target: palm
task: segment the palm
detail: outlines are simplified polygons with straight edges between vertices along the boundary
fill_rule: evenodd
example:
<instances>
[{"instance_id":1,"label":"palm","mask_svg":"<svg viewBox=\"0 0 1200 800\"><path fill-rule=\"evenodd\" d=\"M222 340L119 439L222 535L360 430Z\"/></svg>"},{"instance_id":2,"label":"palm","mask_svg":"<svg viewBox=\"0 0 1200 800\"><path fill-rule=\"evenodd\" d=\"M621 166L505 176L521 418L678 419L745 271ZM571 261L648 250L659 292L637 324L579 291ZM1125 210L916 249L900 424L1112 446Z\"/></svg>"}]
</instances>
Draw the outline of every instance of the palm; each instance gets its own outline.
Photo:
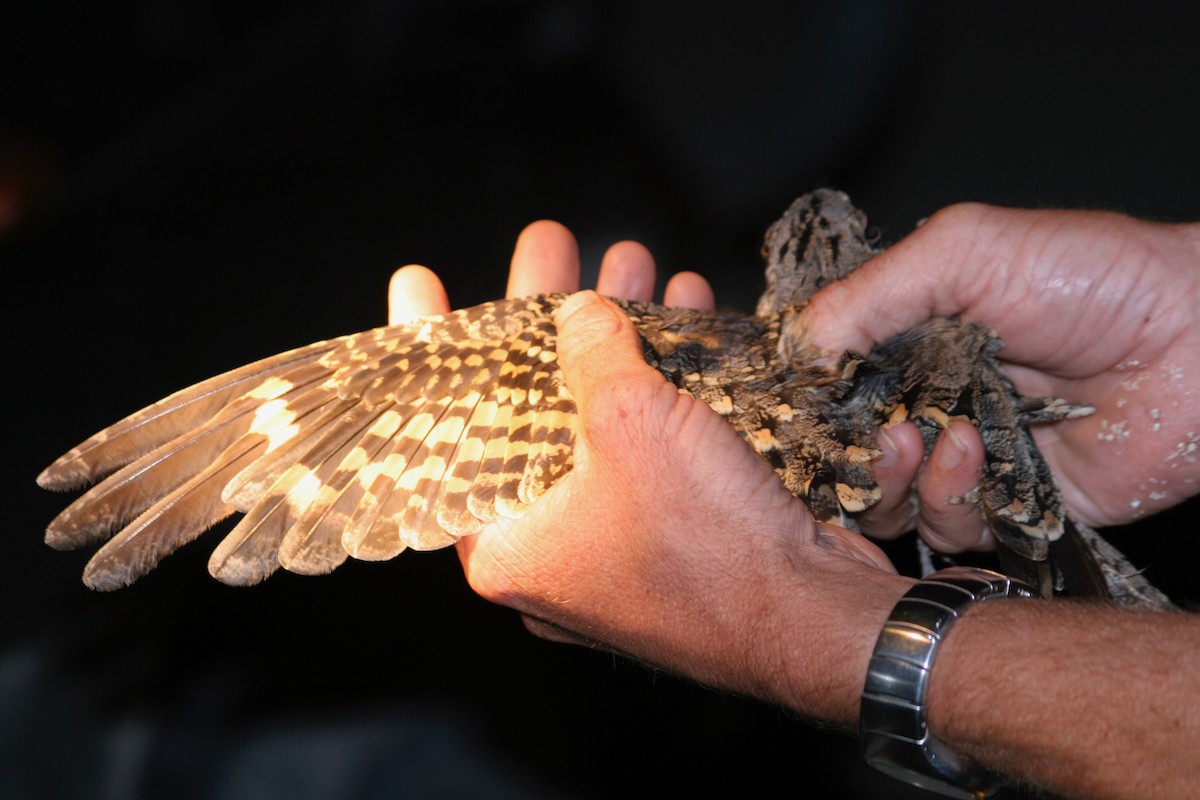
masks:
<instances>
[{"instance_id":1,"label":"palm","mask_svg":"<svg viewBox=\"0 0 1200 800\"><path fill-rule=\"evenodd\" d=\"M1200 433L1200 417L1188 393L1200 372L1200 246L1197 226L1160 225L1109 213L1020 211L973 205L948 208L847 280L816 297L808 313L826 348L860 348L912 326L929 315L960 315L994 328L1006 345L1000 354L1019 388L1028 395L1051 395L1094 405L1097 413L1085 419L1035 429L1035 439L1055 473L1069 507L1085 521L1101 525L1126 522L1195 494L1200 478L1195 449ZM888 297L885 309L861 299Z\"/></svg>"},{"instance_id":2,"label":"palm","mask_svg":"<svg viewBox=\"0 0 1200 800\"><path fill-rule=\"evenodd\" d=\"M1067 503L1086 521L1098 525L1120 524L1172 506L1196 492L1196 421L1178 383L1183 374L1195 374L1200 365L1195 346L1169 350L1148 359L1127 358L1114 362L1119 365L1091 377L1048 382L1060 396L1088 400L1097 409L1092 416L1064 425L1034 430L1035 439L1057 477Z\"/></svg>"},{"instance_id":3,"label":"palm","mask_svg":"<svg viewBox=\"0 0 1200 800\"><path fill-rule=\"evenodd\" d=\"M1185 389L1178 378L1200 369L1200 350L1196 327L1197 293L1140 231L1145 224L1109 215L1071 219L1068 226L1051 214L1040 227L1027 232L1016 264L1028 264L1019 292L1034 292L1045 298L1044 304L1007 302L1013 295L1002 290L994 296L1001 312L993 323L1007 344L1004 357L1029 366L1012 370L1021 388L1031 394L1047 393L1091 403L1097 412L1087 419L1035 431L1036 440L1057 475L1069 506L1085 520L1098 525L1117 524L1171 506L1195 492L1196 465L1181 460L1196 429L1196 415L1182 402ZM1046 304L1055 307L1054 325L1037 324Z\"/></svg>"}]
</instances>

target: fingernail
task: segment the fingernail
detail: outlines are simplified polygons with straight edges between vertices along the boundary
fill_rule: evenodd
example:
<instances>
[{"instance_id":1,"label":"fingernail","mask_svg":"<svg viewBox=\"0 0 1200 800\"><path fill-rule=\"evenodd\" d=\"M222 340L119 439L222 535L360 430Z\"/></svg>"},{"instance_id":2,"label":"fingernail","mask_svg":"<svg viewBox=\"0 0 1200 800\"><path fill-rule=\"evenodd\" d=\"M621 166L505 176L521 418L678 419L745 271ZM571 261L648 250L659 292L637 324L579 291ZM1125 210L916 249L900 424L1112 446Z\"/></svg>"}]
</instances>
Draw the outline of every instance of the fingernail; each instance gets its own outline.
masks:
<instances>
[{"instance_id":1,"label":"fingernail","mask_svg":"<svg viewBox=\"0 0 1200 800\"><path fill-rule=\"evenodd\" d=\"M561 326L573 315L587 306L599 302L600 298L593 290L582 290L571 295L562 302L554 313L555 324Z\"/></svg>"},{"instance_id":2,"label":"fingernail","mask_svg":"<svg viewBox=\"0 0 1200 800\"><path fill-rule=\"evenodd\" d=\"M594 338L613 335L621 329L622 320L615 308L609 305L594 291L586 290L574 294L563 301L554 315L554 321L559 330L560 342L565 332L574 338L589 341ZM585 316L576 318L582 312Z\"/></svg>"},{"instance_id":3,"label":"fingernail","mask_svg":"<svg viewBox=\"0 0 1200 800\"><path fill-rule=\"evenodd\" d=\"M971 548L981 550L990 550L995 549L994 538L990 527L985 524L982 527L977 542Z\"/></svg>"},{"instance_id":4,"label":"fingernail","mask_svg":"<svg viewBox=\"0 0 1200 800\"><path fill-rule=\"evenodd\" d=\"M876 440L879 446L880 454L874 461L874 466L878 468L890 468L898 462L900 454L898 448L883 426L877 430L876 436Z\"/></svg>"},{"instance_id":5,"label":"fingernail","mask_svg":"<svg viewBox=\"0 0 1200 800\"><path fill-rule=\"evenodd\" d=\"M967 449L964 443L953 432L952 427L946 426L938 442L936 455L938 466L944 470L953 470L961 464L967 455Z\"/></svg>"}]
</instances>

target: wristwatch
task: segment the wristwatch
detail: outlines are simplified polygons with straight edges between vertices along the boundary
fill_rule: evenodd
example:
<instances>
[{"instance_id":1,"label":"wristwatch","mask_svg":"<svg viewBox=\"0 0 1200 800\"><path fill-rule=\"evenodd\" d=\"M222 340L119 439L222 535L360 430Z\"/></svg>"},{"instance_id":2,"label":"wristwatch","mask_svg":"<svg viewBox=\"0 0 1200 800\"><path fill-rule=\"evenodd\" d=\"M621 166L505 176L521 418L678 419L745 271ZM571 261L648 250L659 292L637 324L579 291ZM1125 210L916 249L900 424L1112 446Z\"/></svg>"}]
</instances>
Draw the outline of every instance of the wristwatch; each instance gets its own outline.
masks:
<instances>
[{"instance_id":1,"label":"wristwatch","mask_svg":"<svg viewBox=\"0 0 1200 800\"><path fill-rule=\"evenodd\" d=\"M940 645L951 625L971 604L995 598L1036 596L1034 590L1023 582L989 570L958 566L934 572L914 585L896 605L880 633L871 658L861 702L859 732L866 761L882 771L908 783L955 798L974 799L991 797L1004 783L966 756L957 753L931 734L927 726L926 695L929 673Z\"/></svg>"}]
</instances>

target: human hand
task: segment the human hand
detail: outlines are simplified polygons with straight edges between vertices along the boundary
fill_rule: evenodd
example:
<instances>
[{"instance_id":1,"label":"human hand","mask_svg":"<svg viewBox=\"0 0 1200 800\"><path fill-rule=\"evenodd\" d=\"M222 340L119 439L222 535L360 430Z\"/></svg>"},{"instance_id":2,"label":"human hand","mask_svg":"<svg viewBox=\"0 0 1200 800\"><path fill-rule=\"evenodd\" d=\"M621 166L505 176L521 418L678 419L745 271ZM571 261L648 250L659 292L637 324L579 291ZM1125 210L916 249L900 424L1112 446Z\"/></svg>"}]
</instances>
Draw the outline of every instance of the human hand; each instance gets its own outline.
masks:
<instances>
[{"instance_id":1,"label":"human hand","mask_svg":"<svg viewBox=\"0 0 1200 800\"><path fill-rule=\"evenodd\" d=\"M1096 414L1074 421L1033 427L1034 438L1056 477L1069 510L1082 521L1097 526L1121 524L1178 503L1200 491L1200 225L1169 225L1142 221L1112 213L1065 211L1021 211L973 204L953 206L937 213L916 231L842 281L817 294L803 314L815 344L831 352L863 350L933 316L959 316L995 328L1005 345L999 354L1017 387L1027 395L1051 395L1095 406ZM940 440L917 481L921 502L916 525L933 547L949 552L988 545L990 539L976 505L946 502L972 489L982 466L982 443L971 425L959 421ZM907 424L888 430L881 446L888 463L875 464L881 483L910 476L921 458L922 446L914 428ZM864 529L881 536L895 535L910 527L912 510L906 494L886 493L883 501L864 518Z\"/></svg>"},{"instance_id":2,"label":"human hand","mask_svg":"<svg viewBox=\"0 0 1200 800\"><path fill-rule=\"evenodd\" d=\"M518 238L511 264L506 296L512 298L542 293L573 292L580 288L580 259L577 245L571 232L557 222L543 220L530 224ZM655 286L655 265L653 257L645 247L631 240L615 244L606 251L601 263L596 290L603 295L644 302L651 301ZM443 286L434 273L421 265L410 265L397 271L389 284L389 324L396 324L416 317L444 313L451 309ZM669 278L664 291L664 304L709 310L715 306L712 288L704 278L694 272L680 272Z\"/></svg>"},{"instance_id":3,"label":"human hand","mask_svg":"<svg viewBox=\"0 0 1200 800\"><path fill-rule=\"evenodd\" d=\"M853 725L871 646L890 609L912 581L898 576L875 545L843 529L816 523L802 503L785 490L772 469L708 406L680 393L644 362L633 326L617 308L588 292L566 301L557 317L559 359L579 409L573 471L516 520L500 520L460 542L459 550L469 582L482 596L521 611L531 631L555 640L598 643L713 686L744 692L844 725ZM578 285L578 253L573 239L563 227L545 221L529 227L518 240L508 294L575 290ZM654 261L642 246L625 242L611 248L603 260L597 288L603 293L648 300L654 281ZM447 310L445 292L430 271L414 266L398 272L390 288L393 321ZM667 303L712 307L712 292L698 276L682 273L667 283Z\"/></svg>"}]
</instances>

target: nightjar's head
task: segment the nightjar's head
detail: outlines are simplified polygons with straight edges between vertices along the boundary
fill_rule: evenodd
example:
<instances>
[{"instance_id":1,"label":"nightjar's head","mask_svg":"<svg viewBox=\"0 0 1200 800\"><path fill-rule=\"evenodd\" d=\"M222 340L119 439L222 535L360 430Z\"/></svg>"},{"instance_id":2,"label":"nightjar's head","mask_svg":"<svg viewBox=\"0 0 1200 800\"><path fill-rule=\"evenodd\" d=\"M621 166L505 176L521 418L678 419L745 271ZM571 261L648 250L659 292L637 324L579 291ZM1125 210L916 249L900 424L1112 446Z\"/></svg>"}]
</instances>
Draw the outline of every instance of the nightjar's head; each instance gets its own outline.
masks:
<instances>
[{"instance_id":1,"label":"nightjar's head","mask_svg":"<svg viewBox=\"0 0 1200 800\"><path fill-rule=\"evenodd\" d=\"M845 193L827 189L821 189L805 195L794 202L779 220L769 228L764 239L763 254L766 264L766 289L760 299L756 311L759 316L770 317L804 304L820 288L846 275L878 252L872 245L876 237L869 232L866 215L852 204Z\"/></svg>"}]
</instances>

